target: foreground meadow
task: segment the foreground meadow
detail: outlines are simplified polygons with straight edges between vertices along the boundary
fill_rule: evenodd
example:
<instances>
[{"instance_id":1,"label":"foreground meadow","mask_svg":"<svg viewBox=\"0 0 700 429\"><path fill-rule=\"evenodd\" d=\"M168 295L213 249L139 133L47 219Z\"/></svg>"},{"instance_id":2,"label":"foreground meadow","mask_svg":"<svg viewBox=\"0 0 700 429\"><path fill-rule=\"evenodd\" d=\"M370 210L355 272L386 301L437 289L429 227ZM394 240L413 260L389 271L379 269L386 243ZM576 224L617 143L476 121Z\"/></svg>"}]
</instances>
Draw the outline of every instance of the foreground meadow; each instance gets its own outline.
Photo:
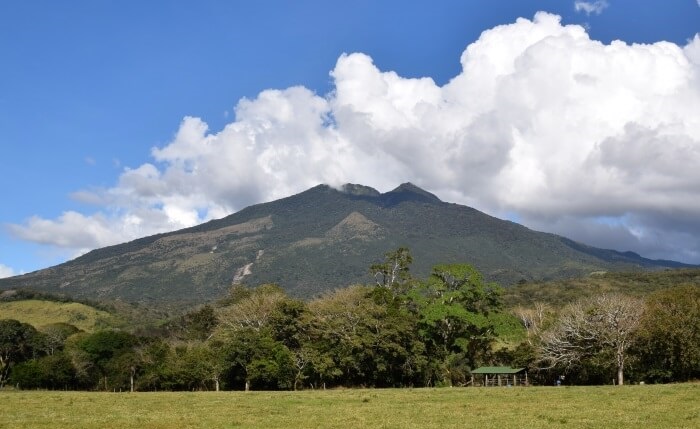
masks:
<instances>
[{"instance_id":1,"label":"foreground meadow","mask_svg":"<svg viewBox=\"0 0 700 429\"><path fill-rule=\"evenodd\" d=\"M471 427L488 429L569 427L576 428L700 428L700 384L682 384L678 385L579 387L398 389L374 390L342 390L287 392L113 393L0 391L0 428L157 428L432 428Z\"/></svg>"}]
</instances>

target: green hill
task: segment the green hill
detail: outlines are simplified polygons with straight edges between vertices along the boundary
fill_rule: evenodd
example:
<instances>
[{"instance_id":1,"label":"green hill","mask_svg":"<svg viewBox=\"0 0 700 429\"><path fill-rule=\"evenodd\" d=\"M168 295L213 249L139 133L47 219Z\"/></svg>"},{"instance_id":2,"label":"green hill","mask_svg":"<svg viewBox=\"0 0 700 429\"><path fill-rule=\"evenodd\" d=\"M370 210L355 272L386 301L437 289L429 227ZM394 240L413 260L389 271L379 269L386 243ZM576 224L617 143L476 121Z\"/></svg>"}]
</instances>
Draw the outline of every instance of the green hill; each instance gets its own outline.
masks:
<instances>
[{"instance_id":1,"label":"green hill","mask_svg":"<svg viewBox=\"0 0 700 429\"><path fill-rule=\"evenodd\" d=\"M182 230L143 238L127 243L95 250L67 263L21 276L0 280L0 289L24 288L98 300L118 299L159 308L190 305L213 300L223 295L233 283L259 284L269 282L279 283L291 296L307 298L324 291L357 283L371 283L367 267L382 259L384 253L402 246L409 247L414 257L413 273L422 277L437 263L471 263L488 278L507 286L519 283L585 276L595 271L642 271L684 266L673 261L653 261L632 253L593 248L553 234L537 232L512 222L497 219L469 207L445 202L408 182L385 194L361 185L346 185L341 189L320 185L294 196L249 207L227 217Z\"/></svg>"},{"instance_id":2,"label":"green hill","mask_svg":"<svg viewBox=\"0 0 700 429\"><path fill-rule=\"evenodd\" d=\"M31 299L18 301L0 302L0 319L13 319L30 324L37 328L56 323L68 323L82 330L89 332L118 325L120 321L110 313L76 302L60 302Z\"/></svg>"}]
</instances>

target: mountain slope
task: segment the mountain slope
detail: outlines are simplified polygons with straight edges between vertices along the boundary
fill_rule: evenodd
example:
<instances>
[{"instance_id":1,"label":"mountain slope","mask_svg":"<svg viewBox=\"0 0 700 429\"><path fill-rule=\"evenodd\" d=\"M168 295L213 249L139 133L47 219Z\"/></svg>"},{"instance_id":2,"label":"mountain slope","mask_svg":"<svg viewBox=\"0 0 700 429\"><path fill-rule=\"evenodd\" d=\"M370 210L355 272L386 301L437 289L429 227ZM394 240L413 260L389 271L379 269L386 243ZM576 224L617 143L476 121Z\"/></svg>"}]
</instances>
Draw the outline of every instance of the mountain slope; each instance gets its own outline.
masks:
<instances>
[{"instance_id":1,"label":"mountain slope","mask_svg":"<svg viewBox=\"0 0 700 429\"><path fill-rule=\"evenodd\" d=\"M384 253L400 246L409 246L414 256L413 272L424 277L435 263L467 262L476 266L489 279L508 285L524 280L544 280L570 277L602 270L637 270L684 266L676 262L648 260L635 254L593 248L556 235L533 231L512 222L500 220L468 207L443 202L432 194L408 183L384 194L366 186L349 184L338 190L322 184L294 196L246 208L232 215L187 229L143 238L127 243L95 250L67 263L21 276L0 280L0 289L24 287L94 299L120 299L151 304L194 304L214 299L224 294L234 281L254 285L266 282L277 282L293 296L309 297L322 291L360 282L369 282L368 267L381 259Z\"/></svg>"}]
</instances>

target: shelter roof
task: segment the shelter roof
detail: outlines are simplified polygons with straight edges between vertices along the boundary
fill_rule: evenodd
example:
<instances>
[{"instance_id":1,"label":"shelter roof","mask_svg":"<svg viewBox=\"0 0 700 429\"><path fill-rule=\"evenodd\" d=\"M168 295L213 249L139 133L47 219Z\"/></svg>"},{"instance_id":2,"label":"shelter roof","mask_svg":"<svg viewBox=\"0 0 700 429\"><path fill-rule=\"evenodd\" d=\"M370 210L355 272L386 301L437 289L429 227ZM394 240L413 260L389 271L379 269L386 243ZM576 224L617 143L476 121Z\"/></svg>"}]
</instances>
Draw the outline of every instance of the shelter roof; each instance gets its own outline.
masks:
<instances>
[{"instance_id":1,"label":"shelter roof","mask_svg":"<svg viewBox=\"0 0 700 429\"><path fill-rule=\"evenodd\" d=\"M471 371L472 374L516 374L525 370L525 368L513 368L506 366L495 366L491 367L486 365L485 367L481 367Z\"/></svg>"}]
</instances>

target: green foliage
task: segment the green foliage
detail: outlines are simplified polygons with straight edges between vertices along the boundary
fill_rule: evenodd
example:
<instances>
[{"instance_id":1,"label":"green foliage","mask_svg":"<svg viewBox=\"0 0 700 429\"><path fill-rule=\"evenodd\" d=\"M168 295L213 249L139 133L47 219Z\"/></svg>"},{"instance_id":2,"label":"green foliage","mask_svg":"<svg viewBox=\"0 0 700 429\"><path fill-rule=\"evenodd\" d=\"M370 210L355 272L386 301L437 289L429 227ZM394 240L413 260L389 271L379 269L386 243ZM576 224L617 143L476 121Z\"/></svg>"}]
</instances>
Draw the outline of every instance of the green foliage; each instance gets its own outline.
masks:
<instances>
[{"instance_id":1,"label":"green foliage","mask_svg":"<svg viewBox=\"0 0 700 429\"><path fill-rule=\"evenodd\" d=\"M249 297L254 292L249 288L242 284L234 284L229 290L228 295L218 301L219 306L227 306L238 303L244 299Z\"/></svg>"},{"instance_id":2,"label":"green foliage","mask_svg":"<svg viewBox=\"0 0 700 429\"><path fill-rule=\"evenodd\" d=\"M86 360L88 365L93 365L102 377L104 383L102 386L105 390L109 390L110 386L107 379L109 375L113 375L117 376L117 383L113 383L111 387L114 388L123 387L125 373L131 371L134 359L132 349L136 343L136 337L129 333L118 331L99 331L79 339L76 345L77 349L83 353L82 358ZM96 388L98 380L95 380Z\"/></svg>"},{"instance_id":3,"label":"green foliage","mask_svg":"<svg viewBox=\"0 0 700 429\"><path fill-rule=\"evenodd\" d=\"M247 390L251 388L265 390L285 388L291 388L294 384L291 352L284 345L272 338L269 331L256 331L252 329L244 329L238 331L236 336L227 344L228 355L227 360L232 363L226 379L232 388Z\"/></svg>"},{"instance_id":4,"label":"green foliage","mask_svg":"<svg viewBox=\"0 0 700 429\"><path fill-rule=\"evenodd\" d=\"M644 314L633 350L639 357L636 367L636 371L639 377L654 382L685 381L700 378L700 286L681 286L657 292L648 297Z\"/></svg>"},{"instance_id":5,"label":"green foliage","mask_svg":"<svg viewBox=\"0 0 700 429\"><path fill-rule=\"evenodd\" d=\"M170 321L157 330L142 331L140 335L117 330L80 331L74 324L54 323L42 326L40 331L18 321L0 321L0 349L3 363L2 382L10 381L21 388L127 390L294 390L343 386L354 387L450 386L468 384L472 368L484 365L504 365L529 368L531 380L551 385L555 376L567 370L567 383L608 383L615 370L625 367L633 380L662 381L686 380L698 377L698 330L699 310L698 287L693 285L662 291L649 296L640 326L624 339L624 363L615 347L614 331L586 330L601 335L593 346L579 342L575 346L587 352L573 357L570 364L553 366L553 371L539 371L546 334L555 330L570 311L558 312L555 306L537 302L532 309L524 306L507 311L502 304L503 289L487 281L474 266L463 264L438 264L424 280L411 276L411 255L406 247L385 254L384 262L371 267L379 280L371 286L357 285L322 294L308 303L291 297L277 284L263 284L255 288L234 285L227 296L215 304L196 307ZM689 273L675 274L595 276L608 282L590 286L588 292L610 289L611 278L621 286L633 278L634 290L643 291L651 283L658 285L670 283L669 278L694 278ZM580 307L582 319L594 327L608 316L596 306Z\"/></svg>"},{"instance_id":6,"label":"green foliage","mask_svg":"<svg viewBox=\"0 0 700 429\"><path fill-rule=\"evenodd\" d=\"M307 305L303 301L290 299L279 301L269 319L269 325L272 335L275 340L280 342L290 349L299 349L304 343L308 341L310 325L311 320Z\"/></svg>"},{"instance_id":7,"label":"green foliage","mask_svg":"<svg viewBox=\"0 0 700 429\"><path fill-rule=\"evenodd\" d=\"M25 389L35 388L52 389L64 389L75 388L77 385L76 372L72 362L69 356L61 352L52 355L26 361L19 364L13 368L10 383L15 386Z\"/></svg>"},{"instance_id":8,"label":"green foliage","mask_svg":"<svg viewBox=\"0 0 700 429\"><path fill-rule=\"evenodd\" d=\"M219 320L215 309L211 305L207 304L196 309L192 310L175 320L168 323L165 328L172 337L185 341L205 341L211 337L219 324Z\"/></svg>"},{"instance_id":9,"label":"green foliage","mask_svg":"<svg viewBox=\"0 0 700 429\"><path fill-rule=\"evenodd\" d=\"M78 299L74 297L62 294L41 291L37 291L29 289L11 289L3 291L0 295L0 302L12 302L32 300L41 301L47 301L57 303L77 303L109 313L114 311L114 307L106 303L94 300L86 299Z\"/></svg>"},{"instance_id":10,"label":"green foliage","mask_svg":"<svg viewBox=\"0 0 700 429\"><path fill-rule=\"evenodd\" d=\"M440 384L464 383L469 370L484 362L494 339L494 327L489 315L500 308L500 288L494 284L485 284L481 275L474 267L466 264L435 265L431 277L409 295L417 307L419 331L426 345L428 355L433 357L431 379L435 379Z\"/></svg>"},{"instance_id":11,"label":"green foliage","mask_svg":"<svg viewBox=\"0 0 700 429\"><path fill-rule=\"evenodd\" d=\"M66 323L58 322L60 323L54 323L40 327L40 331L44 334L43 340L41 343L43 352L48 355L52 355L56 352L62 350L67 339L67 338L81 331L76 326Z\"/></svg>"},{"instance_id":12,"label":"green foliage","mask_svg":"<svg viewBox=\"0 0 700 429\"><path fill-rule=\"evenodd\" d=\"M556 307L562 307L577 300L606 293L620 293L633 296L644 297L654 292L678 286L689 286L700 287L700 269L678 269L649 272L614 272L594 273L586 276L543 282L528 282L516 285L505 289L504 298L505 305L512 308L519 306L528 307L537 302L549 304Z\"/></svg>"},{"instance_id":13,"label":"green foliage","mask_svg":"<svg viewBox=\"0 0 700 429\"><path fill-rule=\"evenodd\" d=\"M0 319L0 387L4 386L10 374L11 367L16 364L37 356L40 352L43 336L35 328L28 324L12 319Z\"/></svg>"},{"instance_id":14,"label":"green foliage","mask_svg":"<svg viewBox=\"0 0 700 429\"><path fill-rule=\"evenodd\" d=\"M176 380L178 375L177 364L178 358L170 344L166 340L159 338L152 338L142 342L135 350L139 358L138 373L136 379L136 386L137 390L148 390L152 391L165 390L175 390L179 385Z\"/></svg>"},{"instance_id":15,"label":"green foliage","mask_svg":"<svg viewBox=\"0 0 700 429\"><path fill-rule=\"evenodd\" d=\"M11 384L19 388L30 389L42 387L43 381L45 374L41 367L41 365L38 360L31 360L22 362L14 366L12 373L9 379Z\"/></svg>"},{"instance_id":16,"label":"green foliage","mask_svg":"<svg viewBox=\"0 0 700 429\"><path fill-rule=\"evenodd\" d=\"M697 378L700 373L700 352L697 345L700 341L697 335L700 331L698 295L700 288L700 270L684 269L649 273L600 273L585 278L536 284L522 284L506 290L505 300L512 305L519 304L515 310L527 328L527 340L535 346L542 346L536 339L542 332L551 330L554 323L561 319L561 313L557 315L557 307L566 307L566 303L581 300L591 300L602 295L621 294L633 298L645 299L646 304L637 304L640 309L644 308L638 327L632 335L624 366L631 379L652 382L684 381ZM594 384L610 382L615 371L615 357L608 351L598 350L590 358L576 360L577 365L569 371L568 381L577 383Z\"/></svg>"},{"instance_id":17,"label":"green foliage","mask_svg":"<svg viewBox=\"0 0 700 429\"><path fill-rule=\"evenodd\" d=\"M496 312L489 313L487 317L490 325L493 326L493 332L498 341L507 344L517 344L526 340L526 332L520 320L510 312L501 310Z\"/></svg>"},{"instance_id":18,"label":"green foliage","mask_svg":"<svg viewBox=\"0 0 700 429\"><path fill-rule=\"evenodd\" d=\"M82 351L86 352L95 363L99 365L120 354L130 349L135 343L135 337L129 333L118 331L99 331L83 338L77 345Z\"/></svg>"},{"instance_id":19,"label":"green foliage","mask_svg":"<svg viewBox=\"0 0 700 429\"><path fill-rule=\"evenodd\" d=\"M370 265L370 273L374 278L377 285L393 290L397 290L401 292L405 292L405 287L411 281L410 269L410 265L414 262L409 249L405 247L401 247L394 251L385 253L385 259L383 263Z\"/></svg>"}]
</instances>

